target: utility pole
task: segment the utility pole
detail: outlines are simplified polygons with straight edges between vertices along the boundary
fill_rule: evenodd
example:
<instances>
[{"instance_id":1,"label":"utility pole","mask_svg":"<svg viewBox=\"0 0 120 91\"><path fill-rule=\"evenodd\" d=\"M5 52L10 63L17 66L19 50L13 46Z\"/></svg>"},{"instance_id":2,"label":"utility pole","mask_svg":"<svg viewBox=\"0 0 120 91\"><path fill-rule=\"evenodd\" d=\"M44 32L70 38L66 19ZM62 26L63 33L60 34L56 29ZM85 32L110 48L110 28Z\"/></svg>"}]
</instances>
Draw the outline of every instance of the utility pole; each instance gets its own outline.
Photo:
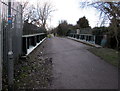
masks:
<instances>
[{"instance_id":1,"label":"utility pole","mask_svg":"<svg viewBox=\"0 0 120 91\"><path fill-rule=\"evenodd\" d=\"M12 44L12 29L11 31L12 26L12 22L11 9L11 0L8 0L8 35L7 33L8 37L8 49L9 47L8 52L8 91L13 91L14 89L14 85L13 87L14 81L13 82L14 77L14 71L13 67L14 69L13 57Z\"/></svg>"}]
</instances>

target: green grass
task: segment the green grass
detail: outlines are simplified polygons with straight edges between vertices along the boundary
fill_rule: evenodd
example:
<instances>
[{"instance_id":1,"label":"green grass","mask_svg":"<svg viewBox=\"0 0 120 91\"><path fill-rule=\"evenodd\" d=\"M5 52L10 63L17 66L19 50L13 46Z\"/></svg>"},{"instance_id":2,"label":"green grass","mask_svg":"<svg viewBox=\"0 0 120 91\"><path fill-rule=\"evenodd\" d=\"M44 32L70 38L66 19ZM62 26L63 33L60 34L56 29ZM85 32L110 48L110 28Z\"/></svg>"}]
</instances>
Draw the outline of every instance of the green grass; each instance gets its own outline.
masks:
<instances>
[{"instance_id":1,"label":"green grass","mask_svg":"<svg viewBox=\"0 0 120 91\"><path fill-rule=\"evenodd\" d=\"M46 36L49 38L53 37L49 34L49 35Z\"/></svg>"},{"instance_id":2,"label":"green grass","mask_svg":"<svg viewBox=\"0 0 120 91\"><path fill-rule=\"evenodd\" d=\"M117 67L118 67L118 51L112 49L106 48L92 48L88 49L89 51L98 56L105 61Z\"/></svg>"}]
</instances>

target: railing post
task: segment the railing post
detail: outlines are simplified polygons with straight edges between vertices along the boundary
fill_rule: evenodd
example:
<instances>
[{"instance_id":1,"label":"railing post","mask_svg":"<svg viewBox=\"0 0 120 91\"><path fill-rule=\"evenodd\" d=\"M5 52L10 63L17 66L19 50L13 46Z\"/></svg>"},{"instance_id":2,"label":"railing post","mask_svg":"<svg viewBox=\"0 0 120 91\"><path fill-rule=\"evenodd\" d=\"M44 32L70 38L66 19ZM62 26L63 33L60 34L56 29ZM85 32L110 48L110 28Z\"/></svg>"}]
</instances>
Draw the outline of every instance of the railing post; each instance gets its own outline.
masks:
<instances>
[{"instance_id":1,"label":"railing post","mask_svg":"<svg viewBox=\"0 0 120 91\"><path fill-rule=\"evenodd\" d=\"M71 37L73 37L73 34L71 34Z\"/></svg>"},{"instance_id":2,"label":"railing post","mask_svg":"<svg viewBox=\"0 0 120 91\"><path fill-rule=\"evenodd\" d=\"M22 47L23 55L27 54L27 38L26 37L22 37Z\"/></svg>"},{"instance_id":3,"label":"railing post","mask_svg":"<svg viewBox=\"0 0 120 91\"><path fill-rule=\"evenodd\" d=\"M96 40L95 36L96 35L93 36L94 43L94 45Z\"/></svg>"},{"instance_id":4,"label":"railing post","mask_svg":"<svg viewBox=\"0 0 120 91\"><path fill-rule=\"evenodd\" d=\"M88 35L88 40L90 43L90 35Z\"/></svg>"},{"instance_id":5,"label":"railing post","mask_svg":"<svg viewBox=\"0 0 120 91\"><path fill-rule=\"evenodd\" d=\"M79 34L79 38L80 40L80 36Z\"/></svg>"},{"instance_id":6,"label":"railing post","mask_svg":"<svg viewBox=\"0 0 120 91\"><path fill-rule=\"evenodd\" d=\"M38 36L37 34L36 39L37 37L37 43L39 43Z\"/></svg>"},{"instance_id":7,"label":"railing post","mask_svg":"<svg viewBox=\"0 0 120 91\"><path fill-rule=\"evenodd\" d=\"M88 39L89 43L91 40L91 36L89 34Z\"/></svg>"},{"instance_id":8,"label":"railing post","mask_svg":"<svg viewBox=\"0 0 120 91\"><path fill-rule=\"evenodd\" d=\"M34 36L34 46L36 46L37 42L37 38L38 37Z\"/></svg>"},{"instance_id":9,"label":"railing post","mask_svg":"<svg viewBox=\"0 0 120 91\"><path fill-rule=\"evenodd\" d=\"M86 42L86 35L84 35L84 38Z\"/></svg>"},{"instance_id":10,"label":"railing post","mask_svg":"<svg viewBox=\"0 0 120 91\"><path fill-rule=\"evenodd\" d=\"M39 37L39 43L41 39L40 38L40 34Z\"/></svg>"},{"instance_id":11,"label":"railing post","mask_svg":"<svg viewBox=\"0 0 120 91\"><path fill-rule=\"evenodd\" d=\"M26 43L27 41L27 49L29 49L29 42L30 38L28 37L26 37L27 39Z\"/></svg>"}]
</instances>

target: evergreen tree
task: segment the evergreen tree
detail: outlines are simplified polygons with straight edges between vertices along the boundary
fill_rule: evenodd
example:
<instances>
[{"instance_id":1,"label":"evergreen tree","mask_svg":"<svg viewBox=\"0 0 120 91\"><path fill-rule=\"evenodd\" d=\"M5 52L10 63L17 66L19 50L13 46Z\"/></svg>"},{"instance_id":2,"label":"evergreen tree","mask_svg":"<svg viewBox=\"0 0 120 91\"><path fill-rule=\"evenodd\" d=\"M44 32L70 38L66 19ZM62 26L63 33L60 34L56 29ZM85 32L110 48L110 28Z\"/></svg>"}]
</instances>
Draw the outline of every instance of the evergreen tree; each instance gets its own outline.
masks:
<instances>
[{"instance_id":1,"label":"evergreen tree","mask_svg":"<svg viewBox=\"0 0 120 91\"><path fill-rule=\"evenodd\" d=\"M88 28L89 27L89 23L85 16L81 18L79 18L79 21L78 19L77 23L80 29L81 28Z\"/></svg>"}]
</instances>

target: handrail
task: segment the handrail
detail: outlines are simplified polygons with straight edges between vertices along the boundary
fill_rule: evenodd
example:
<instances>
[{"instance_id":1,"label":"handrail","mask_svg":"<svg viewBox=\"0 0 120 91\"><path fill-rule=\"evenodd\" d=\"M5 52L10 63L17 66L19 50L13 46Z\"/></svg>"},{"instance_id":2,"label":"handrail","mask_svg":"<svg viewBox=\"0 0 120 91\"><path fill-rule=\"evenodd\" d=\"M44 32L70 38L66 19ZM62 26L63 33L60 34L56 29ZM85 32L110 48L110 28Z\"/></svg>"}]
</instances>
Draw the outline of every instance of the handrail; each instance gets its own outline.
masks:
<instances>
[{"instance_id":1,"label":"handrail","mask_svg":"<svg viewBox=\"0 0 120 91\"><path fill-rule=\"evenodd\" d=\"M22 38L22 52L23 56L25 56L32 52L40 43L41 45L41 43L45 38L47 35L46 33L35 33L37 34L23 35Z\"/></svg>"},{"instance_id":2,"label":"handrail","mask_svg":"<svg viewBox=\"0 0 120 91\"><path fill-rule=\"evenodd\" d=\"M91 42L95 44L101 45L101 41L103 37L102 35L100 36L95 35L91 34L82 34L70 33L69 36L75 38L86 41L87 42Z\"/></svg>"},{"instance_id":3,"label":"handrail","mask_svg":"<svg viewBox=\"0 0 120 91\"><path fill-rule=\"evenodd\" d=\"M46 34L44 33L37 33L35 34L24 35L21 37L30 37L40 35Z\"/></svg>"}]
</instances>

